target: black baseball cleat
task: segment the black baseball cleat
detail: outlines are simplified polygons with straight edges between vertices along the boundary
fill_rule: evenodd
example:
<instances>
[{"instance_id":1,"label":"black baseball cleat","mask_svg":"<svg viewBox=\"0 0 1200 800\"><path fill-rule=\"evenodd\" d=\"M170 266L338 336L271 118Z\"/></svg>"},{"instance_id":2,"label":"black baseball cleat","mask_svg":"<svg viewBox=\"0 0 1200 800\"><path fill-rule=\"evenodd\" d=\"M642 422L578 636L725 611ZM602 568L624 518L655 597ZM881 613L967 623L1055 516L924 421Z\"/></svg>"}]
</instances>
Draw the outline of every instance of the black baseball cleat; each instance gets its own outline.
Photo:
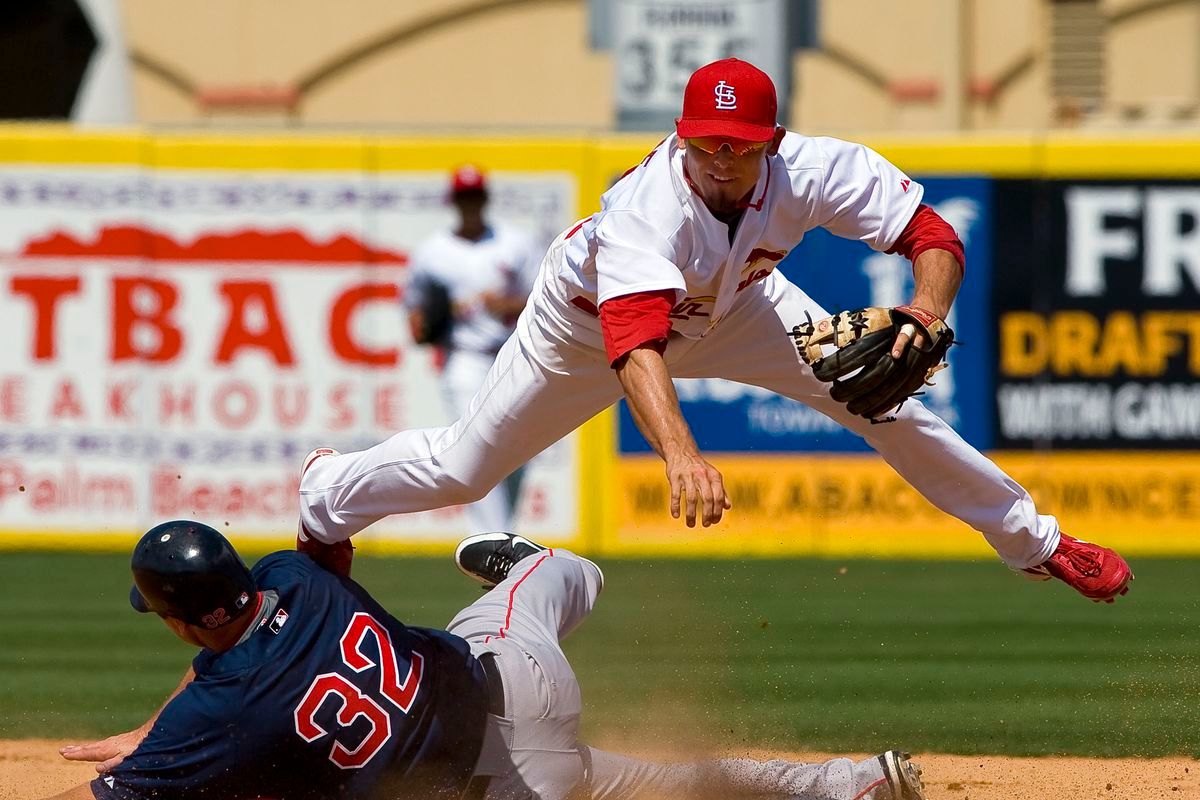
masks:
<instances>
[{"instance_id":1,"label":"black baseball cleat","mask_svg":"<svg viewBox=\"0 0 1200 800\"><path fill-rule=\"evenodd\" d=\"M503 532L477 533L461 541L455 550L455 563L460 571L482 584L486 589L490 589L505 579L513 566L529 556L548 549L519 535Z\"/></svg>"},{"instance_id":2,"label":"black baseball cleat","mask_svg":"<svg viewBox=\"0 0 1200 800\"><path fill-rule=\"evenodd\" d=\"M909 753L892 750L884 753L878 757L890 789L892 800L925 800L924 788L921 778L921 769L912 761Z\"/></svg>"}]
</instances>

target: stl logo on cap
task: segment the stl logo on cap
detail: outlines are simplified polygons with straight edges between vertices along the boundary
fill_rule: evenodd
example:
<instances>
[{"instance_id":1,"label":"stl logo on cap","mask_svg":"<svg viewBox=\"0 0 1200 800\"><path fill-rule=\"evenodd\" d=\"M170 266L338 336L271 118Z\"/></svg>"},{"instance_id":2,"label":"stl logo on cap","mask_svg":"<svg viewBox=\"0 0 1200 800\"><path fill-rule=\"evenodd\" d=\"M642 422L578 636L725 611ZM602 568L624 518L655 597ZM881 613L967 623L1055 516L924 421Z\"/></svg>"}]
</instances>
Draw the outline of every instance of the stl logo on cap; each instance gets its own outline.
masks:
<instances>
[{"instance_id":1,"label":"stl logo on cap","mask_svg":"<svg viewBox=\"0 0 1200 800\"><path fill-rule=\"evenodd\" d=\"M676 121L676 133L680 139L720 136L752 142L769 142L776 132L777 99L774 84L769 75L748 62L733 57L708 64L696 70L689 79L684 91L682 114Z\"/></svg>"},{"instance_id":2,"label":"stl logo on cap","mask_svg":"<svg viewBox=\"0 0 1200 800\"><path fill-rule=\"evenodd\" d=\"M723 79L716 84L714 91L717 110L736 110L737 106L735 92L735 87L728 85Z\"/></svg>"}]
</instances>

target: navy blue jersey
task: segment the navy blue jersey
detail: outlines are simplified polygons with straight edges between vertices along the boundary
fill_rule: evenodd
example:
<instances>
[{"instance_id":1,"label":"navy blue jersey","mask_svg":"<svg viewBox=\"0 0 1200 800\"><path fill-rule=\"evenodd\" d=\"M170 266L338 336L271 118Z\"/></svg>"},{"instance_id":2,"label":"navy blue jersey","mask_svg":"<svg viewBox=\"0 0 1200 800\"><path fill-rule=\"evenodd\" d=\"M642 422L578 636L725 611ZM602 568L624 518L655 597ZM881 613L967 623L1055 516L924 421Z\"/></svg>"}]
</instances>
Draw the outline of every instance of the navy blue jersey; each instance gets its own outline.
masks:
<instances>
[{"instance_id":1,"label":"navy blue jersey","mask_svg":"<svg viewBox=\"0 0 1200 800\"><path fill-rule=\"evenodd\" d=\"M337 798L458 798L469 781L480 751L487 711L486 677L464 640L443 631L405 626L389 614L352 580L335 577L298 552L277 552L261 559L252 570L259 591L274 590L279 601L248 638L224 653L203 650L194 661L195 680L167 705L140 747L108 775L91 783L96 798L206 798L210 800Z\"/></svg>"}]
</instances>

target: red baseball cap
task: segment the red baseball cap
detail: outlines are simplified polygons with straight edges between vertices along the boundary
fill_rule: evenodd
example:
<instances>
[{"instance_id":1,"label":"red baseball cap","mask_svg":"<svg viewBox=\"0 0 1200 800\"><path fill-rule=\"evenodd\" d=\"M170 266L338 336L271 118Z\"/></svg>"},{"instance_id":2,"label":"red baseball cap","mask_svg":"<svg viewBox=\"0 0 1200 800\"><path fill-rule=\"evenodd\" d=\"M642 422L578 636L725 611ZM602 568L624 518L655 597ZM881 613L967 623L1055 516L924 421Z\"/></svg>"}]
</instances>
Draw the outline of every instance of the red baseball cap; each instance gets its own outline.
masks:
<instances>
[{"instance_id":1,"label":"red baseball cap","mask_svg":"<svg viewBox=\"0 0 1200 800\"><path fill-rule=\"evenodd\" d=\"M678 137L683 138L710 136L723 136L755 142L765 142L772 138L776 129L777 99L774 84L767 74L750 63L733 57L708 64L694 72L685 88L682 115L676 120Z\"/></svg>"},{"instance_id":2,"label":"red baseball cap","mask_svg":"<svg viewBox=\"0 0 1200 800\"><path fill-rule=\"evenodd\" d=\"M451 194L466 192L486 191L487 183L483 172L476 166L472 164L466 164L459 167L453 172L451 180Z\"/></svg>"}]
</instances>

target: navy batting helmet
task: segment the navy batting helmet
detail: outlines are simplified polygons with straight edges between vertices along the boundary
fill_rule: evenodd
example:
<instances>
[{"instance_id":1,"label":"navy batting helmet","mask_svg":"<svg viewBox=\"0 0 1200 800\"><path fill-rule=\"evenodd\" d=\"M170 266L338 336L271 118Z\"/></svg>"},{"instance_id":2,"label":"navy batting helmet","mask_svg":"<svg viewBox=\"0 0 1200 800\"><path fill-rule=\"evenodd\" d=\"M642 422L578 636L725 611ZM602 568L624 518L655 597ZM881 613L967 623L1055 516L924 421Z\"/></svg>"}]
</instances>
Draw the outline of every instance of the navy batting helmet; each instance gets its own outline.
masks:
<instances>
[{"instance_id":1,"label":"navy batting helmet","mask_svg":"<svg viewBox=\"0 0 1200 800\"><path fill-rule=\"evenodd\" d=\"M131 562L134 584L130 595L131 605L140 612L153 612L213 630L229 623L246 611L256 592L255 582L246 566L227 539L212 527L192 521L177 520L160 524L149 530L135 546Z\"/></svg>"}]
</instances>

